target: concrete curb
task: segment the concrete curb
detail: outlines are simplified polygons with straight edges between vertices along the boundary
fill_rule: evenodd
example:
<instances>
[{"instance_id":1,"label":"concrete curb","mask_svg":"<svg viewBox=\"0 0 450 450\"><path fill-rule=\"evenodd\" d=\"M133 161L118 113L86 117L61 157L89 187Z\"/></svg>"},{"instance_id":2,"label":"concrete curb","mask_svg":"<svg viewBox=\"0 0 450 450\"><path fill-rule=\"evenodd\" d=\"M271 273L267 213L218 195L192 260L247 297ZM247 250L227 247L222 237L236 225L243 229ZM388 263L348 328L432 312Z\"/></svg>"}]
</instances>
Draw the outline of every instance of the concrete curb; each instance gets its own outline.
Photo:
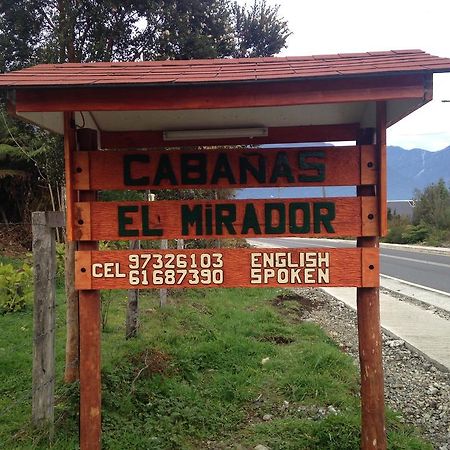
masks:
<instances>
[{"instance_id":1,"label":"concrete curb","mask_svg":"<svg viewBox=\"0 0 450 450\"><path fill-rule=\"evenodd\" d=\"M413 251L420 253L424 253L433 254L439 255L450 256L450 248L442 247L431 247L425 246L409 245L399 244L385 243L381 243L380 246L382 248L389 248L398 250Z\"/></svg>"}]
</instances>

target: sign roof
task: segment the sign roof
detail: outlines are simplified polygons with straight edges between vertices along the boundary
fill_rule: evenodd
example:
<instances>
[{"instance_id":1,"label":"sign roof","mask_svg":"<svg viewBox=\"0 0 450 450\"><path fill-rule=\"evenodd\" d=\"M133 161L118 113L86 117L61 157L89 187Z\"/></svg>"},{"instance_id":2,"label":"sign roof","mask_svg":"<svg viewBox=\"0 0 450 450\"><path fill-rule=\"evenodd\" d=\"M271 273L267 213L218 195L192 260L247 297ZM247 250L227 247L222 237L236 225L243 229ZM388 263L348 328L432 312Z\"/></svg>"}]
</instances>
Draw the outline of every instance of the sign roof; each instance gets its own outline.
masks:
<instances>
[{"instance_id":1,"label":"sign roof","mask_svg":"<svg viewBox=\"0 0 450 450\"><path fill-rule=\"evenodd\" d=\"M223 59L147 61L141 62L111 62L44 64L1 75L0 86L14 87L89 86L140 85L207 83L229 83L249 81L264 81L288 79L335 78L359 75L372 75L423 72L450 72L450 59L437 57L419 50L394 50L390 51L344 54L289 57L278 57Z\"/></svg>"},{"instance_id":2,"label":"sign roof","mask_svg":"<svg viewBox=\"0 0 450 450\"><path fill-rule=\"evenodd\" d=\"M63 111L75 111L76 126L95 129L100 133L101 148L166 146L161 133L172 130L193 130L268 127L269 138L265 142L299 142L285 138L294 127L339 127L375 128L375 103L381 101L387 102L387 126L392 125L432 99L432 75L436 72L450 72L450 59L430 55L420 50L395 50L391 51L313 56L199 60L175 60L144 62L116 62L44 64L0 75L0 86L8 89L8 108L10 113L39 126L63 134ZM208 143L214 145L243 143L223 139ZM327 140L335 140L331 128ZM273 138L274 133L282 136L282 140ZM250 143L262 143L255 139Z\"/></svg>"}]
</instances>

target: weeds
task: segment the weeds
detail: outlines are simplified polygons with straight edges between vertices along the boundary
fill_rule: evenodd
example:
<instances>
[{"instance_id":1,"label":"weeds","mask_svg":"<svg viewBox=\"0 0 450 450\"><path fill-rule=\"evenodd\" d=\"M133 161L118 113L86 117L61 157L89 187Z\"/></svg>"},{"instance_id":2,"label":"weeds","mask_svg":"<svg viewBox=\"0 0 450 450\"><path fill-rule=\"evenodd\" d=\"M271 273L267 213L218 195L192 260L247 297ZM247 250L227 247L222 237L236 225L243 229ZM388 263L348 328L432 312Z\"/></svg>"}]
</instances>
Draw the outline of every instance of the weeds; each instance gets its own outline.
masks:
<instances>
[{"instance_id":1,"label":"weeds","mask_svg":"<svg viewBox=\"0 0 450 450\"><path fill-rule=\"evenodd\" d=\"M261 443L273 449L359 449L359 418L358 373L350 357L343 353L316 325L301 321L302 307L313 307L290 297L281 303L273 301L280 291L241 289L180 292L165 309L158 308L158 293L148 292L141 296L141 325L139 337L126 341L123 336L125 300L122 292L113 293L109 309L108 330L102 337L102 444L104 449L183 449L234 448L239 445L250 449ZM0 317L3 335L6 340L2 343L0 405L4 409L12 404L7 416L0 419L0 441L3 449L48 449L47 437L29 429L30 405L28 397L19 402L18 392L29 390L31 359L31 312L25 312ZM57 332L58 370L56 417L57 425L52 449L76 448L78 437L78 386L61 384L64 347L64 309L58 306ZM392 415L388 423L390 448L430 449ZM287 316L283 310L293 301L296 307ZM292 320L296 310L300 318Z\"/></svg>"},{"instance_id":2,"label":"weeds","mask_svg":"<svg viewBox=\"0 0 450 450\"><path fill-rule=\"evenodd\" d=\"M12 264L6 264L0 263L0 313L4 313L21 311L30 305L33 295L33 291L32 287L33 279L32 269L29 265L24 263L20 269L15 268Z\"/></svg>"}]
</instances>

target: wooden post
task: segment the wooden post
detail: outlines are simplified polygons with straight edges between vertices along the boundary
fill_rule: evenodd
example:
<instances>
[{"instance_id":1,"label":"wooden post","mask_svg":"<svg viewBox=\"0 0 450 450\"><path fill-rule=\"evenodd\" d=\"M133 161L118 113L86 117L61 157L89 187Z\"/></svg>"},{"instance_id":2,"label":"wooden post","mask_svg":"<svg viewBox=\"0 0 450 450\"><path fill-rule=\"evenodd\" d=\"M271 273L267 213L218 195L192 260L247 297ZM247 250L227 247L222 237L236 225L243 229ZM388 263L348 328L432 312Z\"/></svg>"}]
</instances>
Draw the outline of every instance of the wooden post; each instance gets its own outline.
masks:
<instances>
[{"instance_id":1,"label":"wooden post","mask_svg":"<svg viewBox=\"0 0 450 450\"><path fill-rule=\"evenodd\" d=\"M164 307L166 305L167 301L167 295L168 291L167 288L163 288L161 289L160 290L160 307ZM162 239L161 242L160 246L161 250L167 250L168 248L168 240L166 239Z\"/></svg>"},{"instance_id":2,"label":"wooden post","mask_svg":"<svg viewBox=\"0 0 450 450\"><path fill-rule=\"evenodd\" d=\"M79 295L79 322L80 344L80 450L97 450L101 448L101 304L99 291L93 290L80 290ZM79 151L97 150L97 131L90 129L78 129L77 133L78 147ZM98 244L94 241L78 242L78 250L98 250ZM96 191L80 191L79 196L80 201L96 201Z\"/></svg>"},{"instance_id":3,"label":"wooden post","mask_svg":"<svg viewBox=\"0 0 450 450\"><path fill-rule=\"evenodd\" d=\"M51 438L53 434L54 410L55 362L55 322L56 272L55 228L64 224L64 215L60 212L33 212L32 217L33 251L34 279L34 326L32 385L32 421L35 426L48 429Z\"/></svg>"},{"instance_id":4,"label":"wooden post","mask_svg":"<svg viewBox=\"0 0 450 450\"><path fill-rule=\"evenodd\" d=\"M73 189L73 180L74 172L73 161L76 142L73 112L64 112L64 143L66 187L65 191L66 219L65 266L65 283L66 303L67 307L66 312L66 334L65 369L64 380L68 383L72 383L79 379L79 318L78 293L75 289L74 283L75 273L75 255L76 245L72 231L73 211L76 193Z\"/></svg>"},{"instance_id":5,"label":"wooden post","mask_svg":"<svg viewBox=\"0 0 450 450\"><path fill-rule=\"evenodd\" d=\"M382 342L380 320L379 288L357 288L357 312L359 347L359 354L361 378L361 419L362 423L361 434L361 449L366 450L386 450L386 445L384 398L384 382L382 358ZM379 237L357 237L357 247L379 247ZM372 185L357 186L357 196L375 196L375 186ZM377 144L381 133L385 133L386 125L384 121L384 127L377 127ZM361 138L358 144L372 144L369 141L371 133L365 135L364 143ZM379 160L378 169L380 170Z\"/></svg>"},{"instance_id":6,"label":"wooden post","mask_svg":"<svg viewBox=\"0 0 450 450\"><path fill-rule=\"evenodd\" d=\"M66 241L65 246L65 282L66 304L66 349L64 381L67 383L73 383L79 379L79 322L78 291L75 290L75 258L76 242L72 241Z\"/></svg>"},{"instance_id":7,"label":"wooden post","mask_svg":"<svg viewBox=\"0 0 450 450\"><path fill-rule=\"evenodd\" d=\"M126 317L126 331L125 335L126 339L132 338L137 336L139 324L139 289L128 289L128 297ZM140 250L140 241L138 240L136 241L130 241L129 246L130 250Z\"/></svg>"},{"instance_id":8,"label":"wooden post","mask_svg":"<svg viewBox=\"0 0 450 450\"><path fill-rule=\"evenodd\" d=\"M379 218L380 236L386 236L387 232L387 159L386 136L387 109L385 101L379 101L376 105L376 143L378 159L379 173L377 185L377 194L379 206Z\"/></svg>"}]
</instances>

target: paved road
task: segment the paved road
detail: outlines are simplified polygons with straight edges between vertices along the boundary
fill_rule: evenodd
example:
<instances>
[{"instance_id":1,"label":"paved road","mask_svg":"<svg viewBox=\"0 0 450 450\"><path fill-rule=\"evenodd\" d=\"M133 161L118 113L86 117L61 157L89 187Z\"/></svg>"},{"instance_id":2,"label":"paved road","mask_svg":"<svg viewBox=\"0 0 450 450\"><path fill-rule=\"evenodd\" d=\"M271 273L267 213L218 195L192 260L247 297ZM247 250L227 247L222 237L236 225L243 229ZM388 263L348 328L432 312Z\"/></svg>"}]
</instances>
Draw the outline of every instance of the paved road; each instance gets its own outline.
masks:
<instances>
[{"instance_id":1,"label":"paved road","mask_svg":"<svg viewBox=\"0 0 450 450\"><path fill-rule=\"evenodd\" d=\"M381 248L381 274L387 275L393 277L430 288L439 290L450 294L450 256L439 255L435 255L413 251ZM280 238L262 239L256 240L272 245L278 245L284 247L350 247L355 245L354 241L347 241L345 242L328 240L324 242L318 239L292 239Z\"/></svg>"}]
</instances>

